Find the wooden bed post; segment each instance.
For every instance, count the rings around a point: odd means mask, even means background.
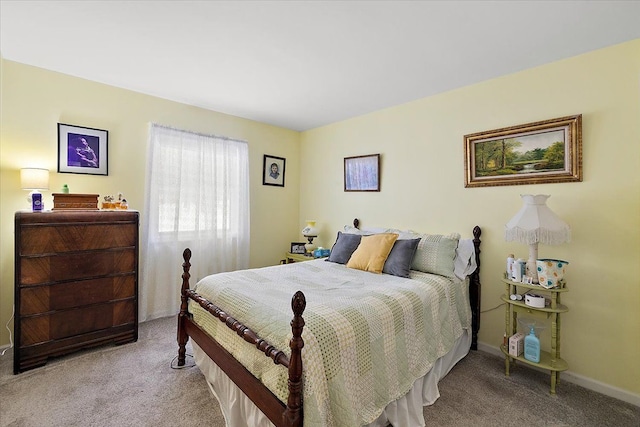
[[[188,315],[188,301],[187,292],[190,288],[189,284],[190,274],[189,272],[190,268],[191,250],[187,247],[183,253],[184,262],[182,265],[183,268],[181,294],[181,301],[180,310],[178,318],[178,327],[177,340],[179,345],[178,358],[178,366],[185,366],[186,350],[186,345],[189,337],[186,331],[184,322]]]
[[[304,342],[301,336],[305,323],[302,315],[306,307],[306,300],[304,295],[301,291],[297,291],[292,298],[291,306],[294,314],[291,324],[292,332],[293,336],[290,342],[291,353],[288,370],[288,382],[289,394],[285,411],[283,414],[283,420],[285,425],[293,427],[302,426],[303,417],[302,408],[302,364],[301,351],[304,346]]]
[[[481,261],[480,260],[480,243],[481,229],[479,226],[475,226],[473,230],[473,235],[474,237],[473,242],[475,250],[475,258],[477,266],[475,272],[471,274],[469,287],[470,293],[470,302],[472,310],[472,337],[471,350],[477,350],[478,336],[478,332],[480,328],[480,309],[481,293],[480,270]]]

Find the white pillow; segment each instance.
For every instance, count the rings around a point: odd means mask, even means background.
[[[351,234],[366,235],[371,235],[392,232],[388,230],[390,229],[377,227],[373,228],[365,228],[359,229],[348,225],[344,225],[343,232]]]

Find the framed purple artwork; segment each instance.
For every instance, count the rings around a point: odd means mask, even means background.
[[[97,129],[58,123],[58,172],[63,173],[72,173],[102,175],[108,175],[108,131]]]

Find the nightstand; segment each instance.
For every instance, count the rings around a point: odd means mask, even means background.
[[[301,254],[295,254],[290,252],[286,252],[285,255],[285,264],[297,262],[310,261],[310,260],[319,259],[309,255]]]
[[[505,320],[505,331],[509,337],[517,332],[517,320],[518,314],[538,320],[550,321],[551,333],[551,347],[550,352],[540,350],[540,361],[536,363],[525,359],[523,355],[515,357],[509,354],[508,347],[502,345],[501,349],[505,356],[505,375],[509,376],[510,365],[517,361],[551,371],[551,383],[550,394],[556,394],[556,386],[559,382],[560,372],[568,369],[568,363],[560,357],[560,314],[568,311],[568,307],[560,303],[562,293],[567,292],[564,283],[558,288],[547,289],[538,285],[532,285],[516,282],[503,278],[502,281],[505,286],[505,294],[500,297],[506,303]],[[533,291],[550,299],[550,305],[543,308],[533,307],[525,304],[524,300],[511,300],[510,295],[518,293],[518,287],[527,291]]]

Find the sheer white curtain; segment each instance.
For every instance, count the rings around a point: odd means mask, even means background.
[[[142,260],[141,264],[139,317],[141,321],[176,314],[179,310],[183,250],[188,247],[192,250],[191,284],[209,274],[247,268],[249,263],[249,191],[248,142],[201,134],[150,124],[149,159],[146,187],[145,215],[142,220]]]

